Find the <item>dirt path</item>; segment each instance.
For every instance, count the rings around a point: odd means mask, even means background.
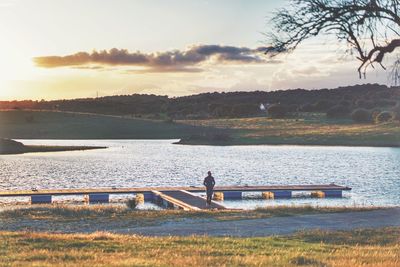
[[[192,220],[170,223],[159,226],[153,226],[122,229],[114,229],[113,231],[120,233],[134,233],[143,235],[156,236],[176,235],[180,236],[193,235],[227,236],[244,237],[266,236],[275,235],[290,234],[302,230],[320,229],[325,230],[349,230],[359,228],[377,228],[391,226],[400,226],[400,208],[395,208],[391,209],[362,212],[334,213],[326,214],[304,215],[285,217],[277,217],[261,219],[241,220],[236,221],[198,222]]]
[[[38,220],[26,218],[27,219],[16,219],[10,218],[6,220],[0,220],[0,231],[34,231],[76,233],[88,233],[98,231],[105,231],[126,234],[135,234],[151,236],[162,236],[175,235],[180,236],[197,235],[226,236],[245,237],[279,235],[290,234],[302,230],[322,229],[323,230],[349,230],[359,228],[377,228],[391,226],[400,226],[400,207],[396,208],[369,211],[355,212],[331,213],[308,215],[298,215],[294,216],[224,221],[219,221],[205,218],[191,219],[186,219],[178,221],[164,221],[157,225],[141,226],[143,225],[136,225],[131,222],[117,219],[108,220],[100,219],[65,221]]]

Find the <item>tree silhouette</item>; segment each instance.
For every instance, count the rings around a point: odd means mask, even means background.
[[[292,0],[287,8],[284,8],[277,11],[272,19],[273,27],[273,31],[268,34],[268,39],[272,42],[272,46],[266,50],[266,54],[273,56],[278,54],[290,52],[297,48],[300,43],[312,37],[327,34],[335,34],[338,40],[346,42],[349,46],[349,52],[356,53],[356,57],[360,62],[358,69],[359,76],[365,78],[368,67],[374,67],[375,64],[379,65],[384,69],[383,61],[386,56],[396,50],[400,45],[400,0]],[[399,75],[400,58],[395,61],[394,76],[396,84],[400,76]]]

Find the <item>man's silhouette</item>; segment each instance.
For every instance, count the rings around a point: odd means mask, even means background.
[[[206,200],[207,205],[211,205],[211,202],[213,194],[213,189],[215,185],[215,181],[209,170],[208,172],[208,176],[205,178],[203,183],[206,188],[207,198],[207,202]]]

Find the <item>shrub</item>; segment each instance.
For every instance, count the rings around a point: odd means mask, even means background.
[[[356,106],[361,108],[370,109],[374,108],[374,106],[375,106],[373,102],[364,100],[362,99],[356,101]]]
[[[396,106],[397,102],[392,100],[382,99],[380,100],[378,100],[374,103],[376,103],[376,106],[383,107],[391,107]]]
[[[128,208],[134,210],[132,209],[136,209],[139,203],[139,201],[135,198],[131,199],[129,199],[126,203],[126,204]]]
[[[270,106],[269,106],[267,110],[269,115],[272,117],[276,118],[280,118],[285,117],[285,116],[287,113],[288,112],[286,106],[279,104],[274,104]]]
[[[306,112],[313,112],[314,110],[314,106],[312,104],[308,103],[309,104],[302,105],[299,109],[299,111]]]
[[[336,105],[329,109],[326,114],[328,118],[339,118],[346,117],[350,112],[349,107],[341,105]]]
[[[396,120],[400,120],[400,102],[398,102],[396,106],[393,108],[393,112]]]
[[[287,110],[287,112],[295,112],[299,111],[299,109],[298,105],[294,104],[291,104],[286,106]]]
[[[137,206],[136,200],[134,199],[129,199],[126,203],[127,207],[130,209],[135,209]]]
[[[391,96],[390,92],[386,91],[382,91],[384,92],[377,93],[377,97],[380,98],[389,99]]]
[[[347,100],[341,100],[339,103],[339,105],[346,106],[348,107],[352,105],[351,101]]]
[[[334,103],[331,102],[326,100],[321,100],[317,101],[317,102],[313,104],[313,111],[326,111],[332,107],[333,105],[334,107]]]
[[[233,106],[231,111],[231,115],[235,117],[249,116],[254,115],[260,113],[259,105],[257,104],[239,104]]]
[[[373,109],[371,112],[371,117],[372,121],[376,121],[377,116],[381,113],[381,109],[375,108],[377,109]]]
[[[392,112],[386,111],[382,111],[384,112],[379,113],[377,116],[375,121],[378,123],[388,122],[389,121],[393,120],[395,116],[394,115]]]
[[[365,109],[357,109],[352,112],[351,116],[353,120],[353,121],[363,123],[370,122],[372,121],[372,117],[371,112]]]
[[[232,113],[232,107],[228,105],[222,105],[224,104],[214,107],[212,114],[214,117],[230,117]]]

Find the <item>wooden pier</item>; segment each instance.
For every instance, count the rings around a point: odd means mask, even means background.
[[[0,197],[30,197],[32,204],[47,203],[52,203],[52,196],[83,195],[89,203],[108,203],[110,195],[131,194],[143,194],[145,201],[150,201],[160,203],[166,207],[177,208],[187,210],[198,210],[207,208],[220,209],[226,209],[223,205],[213,201],[211,207],[205,206],[205,199],[192,193],[199,193],[205,191],[204,187],[145,187],[141,188],[107,188],[85,189],[69,189],[47,190],[0,191]],[[241,199],[244,192],[268,192],[268,198],[291,198],[294,191],[298,191],[311,192],[315,195],[326,197],[342,197],[342,192],[350,190],[352,188],[332,184],[327,185],[293,185],[259,186],[223,186],[215,187],[214,191],[223,193],[225,200],[234,199]]]
[[[155,195],[159,196],[162,201],[167,201],[167,205],[177,206],[179,208],[186,210],[191,210],[212,209],[226,209],[226,207],[214,201],[212,201],[211,205],[207,207],[205,199],[190,192],[182,190],[177,190],[179,191],[173,190],[175,191],[161,191],[163,192],[154,191]]]

